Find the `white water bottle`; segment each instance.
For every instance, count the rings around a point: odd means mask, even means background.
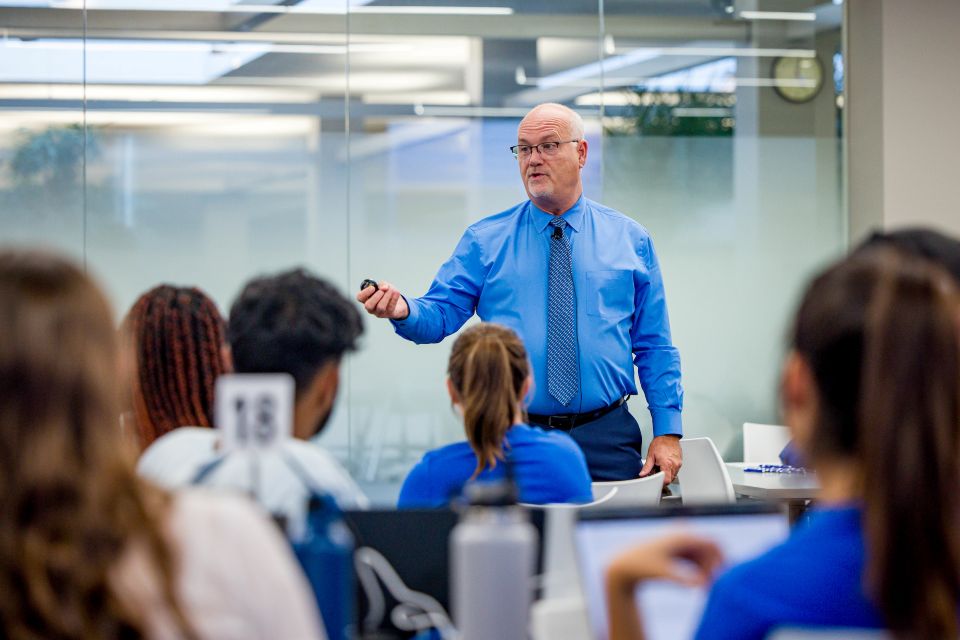
[[[452,606],[455,626],[460,631],[459,640],[527,640],[537,544],[537,533],[524,510],[515,504],[515,489],[477,486],[470,494],[471,504],[451,533],[450,540]]]

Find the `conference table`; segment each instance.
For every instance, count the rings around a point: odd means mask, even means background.
[[[805,511],[808,502],[816,497],[819,491],[819,485],[814,473],[801,474],[767,473],[748,472],[744,469],[758,467],[756,463],[731,462],[726,465],[734,490],[739,495],[762,500],[783,502],[787,505],[789,517],[792,524]]]

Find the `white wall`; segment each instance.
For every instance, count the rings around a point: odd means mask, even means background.
[[[848,55],[848,151],[851,242],[857,242],[870,227],[932,226],[951,234],[960,235],[960,173],[957,156],[960,151],[960,69],[960,37],[956,36],[960,19],[960,3],[955,0],[872,0],[847,0]]]

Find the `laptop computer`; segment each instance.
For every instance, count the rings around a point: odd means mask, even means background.
[[[597,640],[608,640],[607,602],[604,587],[604,573],[613,558],[633,546],[670,533],[680,531],[701,535],[714,541],[723,552],[726,566],[737,564],[757,556],[784,540],[790,531],[786,514],[774,504],[735,504],[717,506],[663,508],[623,511],[589,511],[582,513],[574,533],[581,582],[592,636]],[[688,587],[665,581],[650,581],[639,588],[637,594],[638,607],[642,614],[647,637],[679,639],[693,638],[706,602],[707,589]]]

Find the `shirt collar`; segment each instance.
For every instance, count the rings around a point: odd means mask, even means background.
[[[582,226],[584,216],[585,204],[585,197],[581,194],[580,198],[576,201],[572,207],[565,212],[561,216],[574,231],[578,231]],[[534,225],[541,233],[547,228],[549,224],[556,216],[542,210],[530,200],[530,209],[533,216]]]

